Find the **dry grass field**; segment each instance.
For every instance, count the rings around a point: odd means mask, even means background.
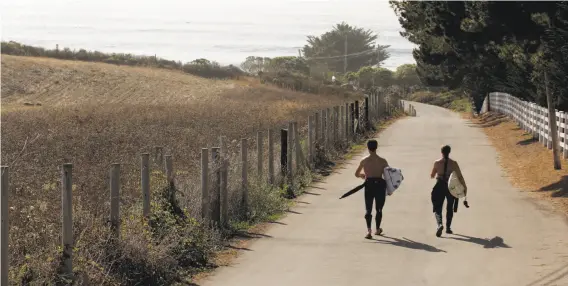
[[[171,272],[181,268],[195,270],[209,266],[207,258],[209,252],[214,251],[218,237],[202,229],[191,219],[166,224],[171,231],[157,234],[140,221],[141,208],[140,179],[140,153],[153,151],[155,146],[163,146],[166,153],[173,156],[179,202],[193,217],[199,217],[199,172],[200,148],[217,146],[221,135],[227,136],[230,151],[237,152],[241,138],[249,138],[252,155],[256,131],[283,127],[292,119],[304,126],[309,115],[318,110],[337,105],[353,99],[293,92],[259,84],[253,79],[230,81],[209,80],[170,70],[119,66],[107,64],[2,55],[2,71],[1,152],[2,164],[10,167],[11,199],[10,216],[11,280],[18,283],[51,284],[57,282],[61,236],[60,210],[61,206],[60,167],[63,163],[73,163],[74,222],[77,283],[99,285],[165,285],[179,282],[179,274]],[[120,243],[110,241],[106,223],[109,211],[108,172],[111,163],[121,163],[121,195],[122,235]],[[266,194],[250,191],[258,214],[268,214],[282,207],[282,201],[271,194]],[[152,184],[153,210],[158,213],[163,205],[164,180],[160,173],[161,165],[153,162]],[[233,200],[239,197],[233,192]],[[279,141],[279,132],[274,139]]]

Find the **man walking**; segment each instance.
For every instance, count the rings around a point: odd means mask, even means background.
[[[355,173],[356,177],[361,178],[365,180],[365,189],[364,193],[366,214],[365,212],[365,219],[367,227],[367,235],[364,237],[371,240],[372,236],[372,229],[371,229],[373,201],[375,201],[376,212],[376,216],[375,220],[376,224],[376,230],[375,235],[379,235],[382,233],[382,229],[380,228],[382,219],[382,210],[385,203],[386,191],[386,182],[383,178],[384,169],[389,166],[387,160],[377,155],[378,142],[375,140],[369,140],[367,143],[369,154],[370,155],[362,159]],[[364,174],[361,173],[362,170]]]

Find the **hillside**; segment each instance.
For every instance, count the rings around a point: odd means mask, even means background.
[[[77,245],[77,254],[80,268],[96,281],[107,276],[89,263],[109,245],[99,239],[105,235],[101,224],[108,213],[108,179],[109,165],[116,162],[121,163],[121,211],[125,216],[138,217],[140,202],[140,152],[153,152],[155,146],[163,146],[166,154],[173,154],[180,205],[196,218],[200,210],[199,172],[200,148],[218,145],[220,135],[227,136],[230,152],[238,154],[240,138],[250,138],[250,154],[253,154],[255,130],[284,127],[291,120],[296,120],[304,127],[308,115],[318,110],[347,102],[347,98],[293,92],[257,83],[254,79],[228,80],[209,80],[170,70],[119,66],[107,64],[2,55],[2,164],[10,165],[10,182],[13,192],[11,202],[11,271],[12,279],[42,281],[52,285],[54,266],[45,262],[57,256],[60,226],[60,166],[67,162],[73,163],[74,205],[77,219],[76,233],[82,233]],[[138,247],[137,239],[141,239],[137,220],[124,220],[132,228],[124,230],[125,244]],[[237,175],[231,177],[230,193],[233,197],[240,188]],[[160,180],[152,179],[152,190],[156,193],[162,186]],[[156,267],[164,262],[142,260]],[[152,163],[152,170],[164,168],[158,163]],[[270,208],[269,203],[263,202],[259,207]],[[262,213],[269,213],[276,210],[266,208]],[[153,272],[149,270],[140,272],[145,275]],[[232,172],[237,172],[235,162]],[[118,285],[122,278],[115,280]]]
[[[73,104],[141,103],[150,104],[171,103],[172,100],[187,101],[194,101],[220,95],[224,91],[246,87],[246,82],[238,83],[231,81],[212,80],[190,75],[180,72],[165,69],[133,67],[99,63],[59,60],[46,58],[24,57],[2,55],[2,98],[4,104],[39,103],[43,105],[54,106]]]

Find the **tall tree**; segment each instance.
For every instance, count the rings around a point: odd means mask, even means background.
[[[308,42],[303,48],[303,53],[310,63],[323,63],[329,67],[330,71],[341,73],[345,72],[356,72],[363,66],[379,66],[390,56],[387,50],[389,46],[379,45],[376,42],[379,36],[370,30],[348,25],[349,24],[343,22],[334,26],[332,30],[319,36],[308,36]]]
[[[405,64],[398,67],[397,68],[394,75],[396,81],[401,87],[406,88],[412,86],[416,86],[421,84],[421,82],[417,72],[417,66],[414,64]]]
[[[553,56],[546,57],[544,44],[545,32],[555,25],[547,27],[538,21],[538,15],[549,17],[558,9],[559,2],[479,2],[465,1],[443,2],[426,1],[414,2],[407,1],[397,2],[391,1],[391,5],[399,17],[399,21],[405,31],[401,34],[420,47],[414,51],[419,76],[428,84],[444,85],[451,88],[459,87],[469,91],[478,104],[487,92],[499,90],[510,93],[521,98],[535,100],[540,103],[544,103],[542,93],[542,68],[538,65],[544,63],[548,66]]]

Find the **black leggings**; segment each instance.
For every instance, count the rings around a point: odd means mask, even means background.
[[[367,228],[371,230],[372,214],[373,200],[375,200],[376,214],[376,228],[379,229],[381,224],[382,218],[382,210],[384,206],[385,202],[386,190],[386,181],[381,178],[368,178],[365,182],[365,192],[364,190],[365,204],[366,212],[365,217]]]
[[[433,211],[435,215],[438,225],[443,225],[442,216],[442,212],[444,200],[447,200],[446,209],[446,222],[447,228],[450,228],[453,217],[454,209],[454,204],[455,198],[451,195],[447,186],[447,183],[439,179],[438,180],[432,191],[431,195],[431,199],[433,207]]]

